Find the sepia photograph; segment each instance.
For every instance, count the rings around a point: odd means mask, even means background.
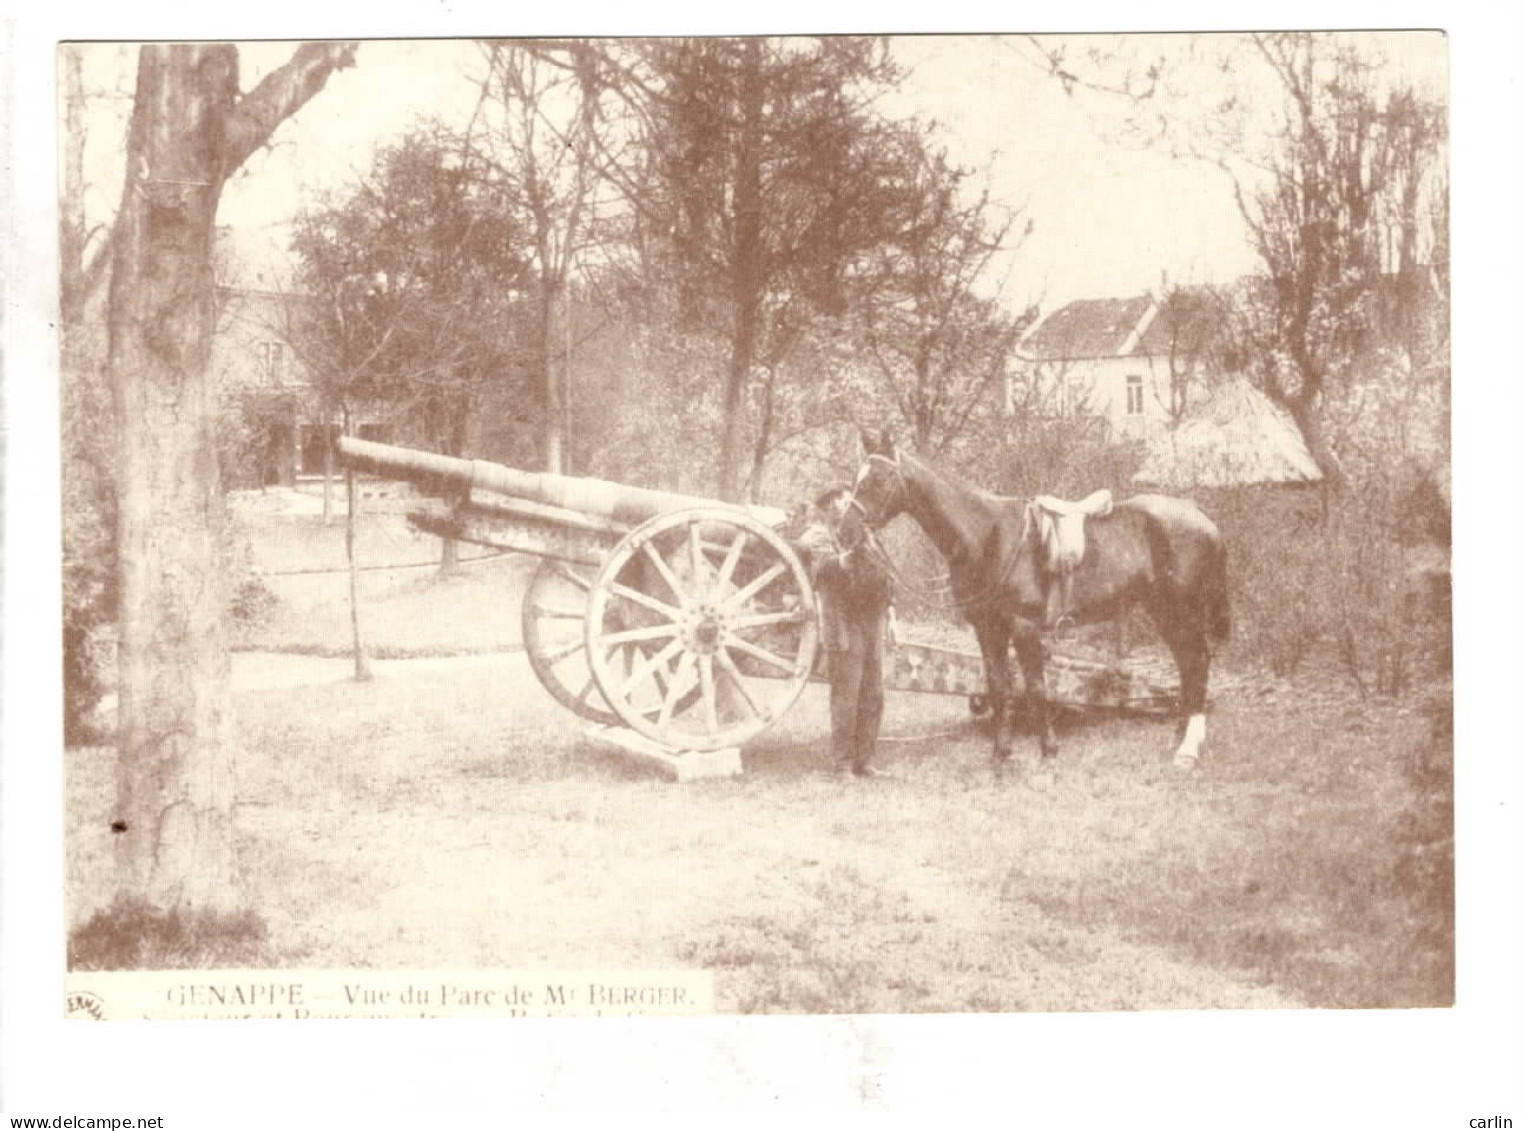
[[[1442,29],[68,41],[56,43],[58,610],[61,801],[59,1018],[113,1022],[344,1023],[555,1022],[592,1035],[775,1018],[1052,1017],[1101,1026],[1113,1014],[1257,1018],[1454,1016],[1458,994],[1453,406],[1451,372],[1451,41]],[[849,1105],[871,1109],[887,1084],[858,1065]]]

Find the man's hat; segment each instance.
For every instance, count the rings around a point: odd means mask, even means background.
[[[824,508],[841,496],[850,494],[851,489],[848,484],[838,482],[826,487],[815,496],[813,504],[816,508]]]

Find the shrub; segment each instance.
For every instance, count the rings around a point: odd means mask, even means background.
[[[260,388],[224,393],[218,409],[216,425],[216,442],[220,478],[225,489],[252,489],[267,486],[271,475],[290,459],[283,452],[293,441],[293,429],[300,405],[295,395]]]
[[[1447,674],[1452,660],[1447,563],[1448,516],[1442,493],[1425,480],[1429,474],[1392,456],[1384,461],[1352,462],[1339,488],[1266,486],[1202,489],[1188,493],[1220,527],[1227,547],[1233,623],[1230,654],[1287,678],[1312,657],[1333,662],[1361,695],[1404,696],[1430,676]],[[1078,418],[1021,422],[971,435],[944,462],[973,481],[1017,497],[1046,492],[1074,498],[1102,486],[1127,495],[1143,454],[1136,446],[1106,440]],[[927,549],[908,546],[894,556],[908,575],[930,579],[938,575],[938,561]]]
[[[1316,488],[1240,488],[1203,492],[1199,500],[1221,529],[1228,548],[1234,622],[1233,647],[1238,654],[1287,677],[1317,650],[1330,653],[1361,695],[1402,696],[1424,675],[1445,673],[1451,664],[1447,573],[1423,568],[1443,552],[1402,536],[1404,496],[1398,475],[1348,479],[1337,492]]]
[[[1131,492],[1132,478],[1141,467],[1145,452],[1140,443],[1109,436],[1100,420],[1078,415],[1043,419],[993,417],[972,428],[946,451],[940,462],[975,484],[1005,494],[1023,496],[1048,494],[1077,499],[1101,487],[1110,489],[1120,497]]]
[[[228,611],[235,628],[253,626],[263,621],[274,609],[279,599],[268,586],[255,560],[251,543],[247,535],[232,516],[226,516],[222,533],[222,550],[225,560],[225,575],[228,580]]]
[[[61,385],[62,435],[62,611],[64,742],[72,746],[101,740],[95,718],[98,704],[112,684],[113,649],[109,645],[118,604],[113,429],[109,392],[101,368],[64,351]],[[267,615],[278,601],[260,575],[248,540],[230,518],[221,533],[231,617],[237,624],[253,624]]]
[[[1361,692],[1401,697],[1423,676],[1448,671],[1451,628],[1447,603],[1447,569],[1440,549],[1423,536],[1423,526],[1414,527],[1407,518],[1411,497],[1411,476],[1399,466],[1349,482],[1332,503],[1326,529],[1330,558],[1339,565],[1332,581],[1336,600],[1339,654],[1346,671]]]
[[[114,429],[110,394],[101,365],[77,333],[65,333],[60,367],[62,531],[62,608],[64,720],[65,741],[72,744],[95,740],[93,713],[105,689],[95,652],[100,632],[115,616],[117,597],[115,570],[116,524],[114,479]]]
[[[1331,613],[1331,595],[1325,584],[1326,567],[1316,529],[1320,519],[1321,500],[1318,491],[1302,488],[1252,487],[1197,492],[1196,500],[1221,530],[1227,549],[1232,615],[1231,650],[1283,677],[1295,673],[1325,633]]]

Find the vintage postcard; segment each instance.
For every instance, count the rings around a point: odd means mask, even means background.
[[[473,1018],[530,1055],[626,1040],[686,1050],[754,1040],[744,1093],[785,1063],[830,1107],[879,1109],[928,1100],[906,1082],[962,1049],[961,1069],[995,1063],[968,1028],[997,1022],[1024,1045],[1075,1041],[1128,1056],[1118,1013],[1188,1042],[1188,1026],[1296,1045],[1313,1026],[1403,1033],[1457,1012],[1455,634],[1450,42],[1442,30],[61,42],[56,45],[64,922],[57,1014],[70,1022],[155,1020],[217,1042],[244,1022],[347,1021],[368,1034]],[[829,1050],[812,1068],[745,1019],[760,1015]],[[1464,1117],[1510,1118],[1502,1079]]]

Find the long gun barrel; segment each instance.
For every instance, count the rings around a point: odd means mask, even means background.
[[[693,507],[719,505],[711,499],[624,485],[606,480],[529,472],[485,461],[464,459],[341,436],[338,441],[339,462],[355,470],[416,483],[441,482],[462,493],[478,488],[516,498],[634,525],[660,513]],[[749,506],[741,508],[770,525],[779,524],[787,514],[777,508]]]

